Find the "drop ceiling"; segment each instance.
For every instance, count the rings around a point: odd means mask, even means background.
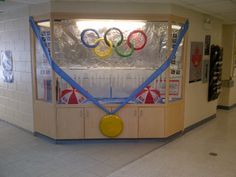
[[[98,0],[96,1],[111,2],[135,2],[156,3],[168,3],[175,4],[191,9],[219,18],[225,21],[225,23],[235,23],[236,25],[236,0]],[[0,11],[3,11],[8,9],[22,6],[30,4],[37,4],[50,1],[51,0],[5,0],[5,2],[0,2]],[[72,1],[81,1],[85,2],[87,1],[91,2],[96,0],[53,0],[56,1],[67,1],[65,2]]]
[[[236,0],[178,0],[178,2],[176,1],[178,4],[191,9],[205,13],[222,19],[227,23],[236,23]]]

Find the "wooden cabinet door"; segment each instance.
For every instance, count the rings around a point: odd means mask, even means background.
[[[184,128],[184,102],[175,102],[177,103],[168,104],[166,108],[165,119],[165,136],[167,137],[172,135],[183,130]]]
[[[107,114],[106,113],[100,109],[96,107],[87,107],[89,108],[85,108],[85,138],[88,139],[92,139],[107,138],[107,137],[103,135],[100,131],[99,126],[100,121],[103,116]],[[109,110],[111,110],[110,108]]]
[[[139,135],[139,138],[159,138],[164,137],[164,107],[162,108],[163,107],[158,108],[156,107],[154,108],[147,107],[143,108],[139,108],[139,127],[138,131]]]
[[[124,126],[124,128],[122,132],[117,138],[138,138],[138,109],[137,107],[135,108],[123,108],[116,114],[123,120]]]
[[[57,138],[60,139],[84,139],[84,109],[82,108],[57,108]]]
[[[34,104],[34,131],[47,136],[51,138],[56,139],[56,112],[55,108],[53,104],[41,101],[35,101]]]

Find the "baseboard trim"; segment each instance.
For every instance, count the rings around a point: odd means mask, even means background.
[[[83,143],[87,144],[100,143],[108,143],[106,142],[112,143],[131,142],[139,143],[150,142],[160,142],[167,143],[172,141],[178,138],[183,135],[183,132],[181,131],[178,132],[168,137],[158,138],[116,138],[94,139],[55,139],[42,134],[38,132],[33,132],[34,136],[45,141],[55,144],[79,144]]]
[[[4,122],[23,131],[33,135],[48,142],[56,144],[67,144],[86,143],[93,143],[97,142],[97,143],[111,142],[111,141],[115,142],[134,141],[139,142],[150,141],[169,142],[170,142],[180,137],[184,134],[206,123],[215,118],[216,118],[216,114],[213,115],[208,117],[192,125],[191,125],[184,129],[184,131],[177,132],[177,133],[168,137],[162,138],[133,138],[115,139],[83,139],[79,140],[79,139],[74,140],[72,139],[68,140],[58,139],[54,139],[38,132],[32,132],[19,126],[0,118],[0,121]]]
[[[189,126],[186,128],[185,128],[183,132],[184,134],[189,132],[190,131],[191,131],[196,128],[199,127],[208,122],[215,118],[216,118],[216,114],[215,114],[213,115],[212,115],[194,124]]]
[[[217,109],[230,110],[236,107],[236,104],[232,104],[234,105],[228,106],[219,105],[218,104]]]
[[[38,132],[34,132],[33,135],[38,138],[48,142],[56,144],[57,140],[42,134]]]

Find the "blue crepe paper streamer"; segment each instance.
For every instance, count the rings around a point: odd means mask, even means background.
[[[116,113],[133,99],[135,98],[137,94],[138,94],[154,80],[166,70],[170,65],[176,53],[178,48],[188,29],[189,25],[189,21],[187,20],[183,26],[181,27],[176,44],[168,59],[150,76],[135,90],[131,93],[131,95],[122,102],[116,109],[111,112],[104,107],[103,105],[98,102],[94,96],[89,93],[76,82],[66,73],[55,63],[50,54],[40,34],[40,30],[39,28],[32,17],[30,17],[29,20],[32,29],[41,46],[48,61],[55,73],[56,73],[63,79],[76,89],[89,100],[98,107],[102,110],[108,114],[114,114]]]

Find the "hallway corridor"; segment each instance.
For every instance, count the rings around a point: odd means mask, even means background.
[[[236,109],[228,111],[220,110],[217,111],[217,118],[175,140],[131,164],[123,168],[108,177],[236,177]]]
[[[83,141],[70,144],[57,145],[33,136],[29,133],[14,127],[0,120],[0,177],[107,177],[105,176],[114,177],[236,177],[236,109],[228,111],[218,110],[217,114],[217,118],[187,133],[173,141],[167,144],[156,140],[109,141]]]
[[[0,0],[0,177],[236,177],[236,0],[99,0]]]

